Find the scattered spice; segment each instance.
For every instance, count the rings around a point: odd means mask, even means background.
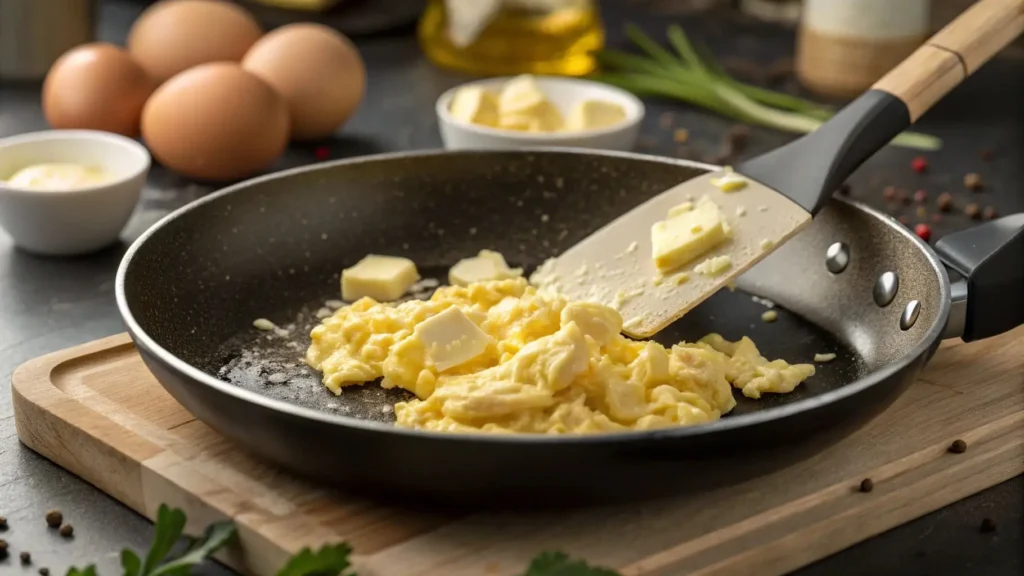
[[[921,223],[914,226],[914,233],[920,238],[927,243],[930,240],[932,232],[930,228],[927,224]]]
[[[52,509],[47,511],[45,517],[46,522],[49,527],[56,528],[62,524],[63,520],[63,515],[59,509]]]
[[[948,212],[952,208],[953,204],[953,198],[951,194],[946,191],[938,196],[937,201],[937,206],[940,211],[944,212]]]
[[[982,521],[980,528],[981,533],[990,533],[996,531],[996,525],[995,521],[991,518],[986,517]]]
[[[983,187],[983,183],[982,179],[980,175],[972,172],[965,175],[964,178],[964,185],[967,189],[976,191],[981,189]]]
[[[955,439],[951,444],[947,450],[952,453],[959,454],[966,452],[967,448],[967,445],[965,441],[961,439]]]
[[[910,224],[910,220],[909,216],[905,215],[900,215],[897,219],[897,221],[901,224],[905,226],[909,226]]]
[[[320,161],[327,160],[330,156],[330,148],[326,146],[319,146],[314,151],[314,155],[316,159]]]
[[[928,197],[927,191],[923,189],[917,189],[914,194],[914,198],[915,202],[921,204],[925,203]]]
[[[861,492],[867,493],[872,491],[874,486],[873,482],[870,478],[866,478],[862,480],[859,488]]]
[[[927,211],[925,207],[923,206],[918,206],[915,212],[917,217],[920,219],[923,219],[927,217]]]
[[[936,224],[941,222],[942,220],[942,215],[939,213],[935,213],[931,214],[931,221]]]
[[[679,128],[674,131],[673,136],[673,140],[677,143],[685,143],[689,138],[689,133],[687,129],[683,128]]]
[[[72,524],[62,524],[59,529],[59,533],[62,537],[69,538],[73,535],[74,530]]]
[[[6,517],[2,516],[0,516],[0,531],[8,529],[8,525]]]
[[[883,198],[888,201],[893,201],[896,197],[897,191],[894,186],[886,186],[883,190]]]
[[[844,182],[845,183],[841,184],[837,190],[838,194],[845,196],[849,196],[852,191],[851,187],[848,183]]]
[[[996,218],[998,214],[995,208],[991,206],[986,206],[983,211],[982,215],[985,220],[992,220]]]
[[[8,544],[6,540],[0,539],[0,560],[7,558],[8,554]]]
[[[980,151],[979,155],[982,161],[987,162],[991,161],[995,156],[995,150],[991,148],[985,148]]]
[[[27,551],[22,551],[19,555],[21,563],[24,565],[27,565],[31,564],[31,554]]]
[[[38,573],[42,576],[49,576],[50,572],[48,568],[44,567],[40,567],[42,568],[39,568]]]
[[[736,124],[730,128],[726,135],[726,142],[733,153],[740,153],[745,149],[749,139],[750,134],[750,130],[748,126],[740,124]]]
[[[978,219],[981,214],[981,210],[977,203],[970,203],[964,208],[963,213],[967,216],[972,219]]]
[[[923,156],[917,156],[912,160],[911,164],[911,168],[917,173],[924,173],[928,168],[929,164],[927,158]]]
[[[670,128],[673,123],[673,116],[671,112],[664,112],[659,118],[659,125],[662,129],[666,129]]]

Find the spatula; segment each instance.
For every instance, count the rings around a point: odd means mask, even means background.
[[[652,336],[747,270],[805,227],[851,173],[1024,30],[1024,0],[980,0],[943,29],[865,92],[814,132],[776,150],[736,166],[733,173],[722,170],[696,177],[654,197],[596,232],[540,268],[530,280],[571,298],[602,302],[618,309],[624,320],[624,332],[639,339]],[[651,226],[666,219],[670,210],[687,202],[698,202],[705,197],[715,203],[731,234],[729,239],[669,273],[659,271],[652,258]],[[714,184],[725,176],[746,180],[744,188],[727,193]]]

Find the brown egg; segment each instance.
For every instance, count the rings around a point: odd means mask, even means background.
[[[252,47],[243,60],[243,67],[271,84],[287,101],[291,117],[293,138],[299,140],[327,138],[352,115],[363,98],[366,78],[364,63],[357,49],[346,37],[332,29],[319,24],[303,23],[283,26],[267,34]]]
[[[270,86],[235,63],[220,62],[200,65],[172,77],[155,91],[143,110],[141,127],[143,138],[155,158],[164,165],[187,176],[207,180],[230,180],[244,178],[268,167],[282,152],[287,145],[289,120],[287,108],[283,100]]]
[[[131,27],[127,42],[128,50],[151,76],[162,82],[174,75],[199,64],[218,61],[241,61],[246,52],[259,38],[262,32],[256,20],[242,8],[232,3],[216,0],[164,0],[153,5],[144,11]]]
[[[62,55],[52,66],[45,79],[42,92],[42,106],[47,122],[55,129],[90,129],[107,131],[129,136],[138,135],[141,112],[155,85],[140,66],[122,49],[108,43],[92,43],[79,46]]]

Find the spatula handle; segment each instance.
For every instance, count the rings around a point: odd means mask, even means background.
[[[1024,31],[1024,0],[981,0],[970,7],[956,19],[936,34],[909,57],[874,84],[873,88],[889,93],[904,102],[910,114],[911,122],[915,121],[945,95]]]

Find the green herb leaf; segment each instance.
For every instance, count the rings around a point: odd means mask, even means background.
[[[159,508],[155,524],[153,541],[142,565],[139,572],[140,576],[149,576],[164,559],[180,538],[186,523],[186,515],[181,509],[171,508],[162,503]]]
[[[83,569],[72,567],[69,568],[65,576],[97,576],[95,566],[93,565],[89,565]]]
[[[236,532],[234,524],[230,522],[220,522],[208,526],[201,538],[195,540],[184,554],[168,563],[160,565],[150,572],[142,576],[187,576],[191,568],[207,558],[229,543]]]
[[[346,542],[335,545],[325,545],[315,552],[305,548],[289,560],[287,564],[278,571],[276,576],[351,576],[347,570],[350,566],[349,557],[352,549]]]
[[[556,551],[546,551],[536,556],[522,576],[620,576],[618,572],[605,568],[590,566],[582,561],[572,560],[564,553]]]
[[[136,553],[129,549],[123,549],[121,553],[121,564],[124,571],[124,576],[141,576],[141,572],[142,562]]]

